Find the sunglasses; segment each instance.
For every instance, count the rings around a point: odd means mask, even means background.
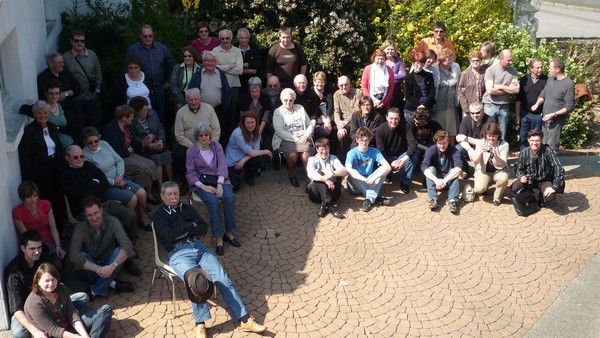
[[[231,40],[231,37],[221,37],[220,40]]]
[[[85,41],[85,39],[73,39],[73,42],[78,43],[84,43]]]
[[[470,115],[479,115],[482,113],[480,112],[470,112]]]
[[[89,145],[94,144],[98,144],[100,140],[96,139],[92,140],[89,140],[85,143]]]
[[[84,155],[73,155],[69,157],[73,159],[75,160],[84,159]]]
[[[142,35],[143,38],[152,38],[153,36],[153,34],[149,34],[145,35]]]
[[[433,31],[436,33],[442,33],[445,31],[443,30],[437,29]]]

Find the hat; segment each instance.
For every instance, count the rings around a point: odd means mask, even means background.
[[[184,277],[184,281],[187,289],[188,297],[192,302],[197,303],[202,303],[206,301],[213,295],[214,289],[214,284],[211,279],[205,271],[199,268],[191,268],[185,272]]]

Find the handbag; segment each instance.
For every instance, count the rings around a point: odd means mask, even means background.
[[[539,211],[540,209],[539,200],[540,202],[540,190],[528,187],[525,187],[514,194],[511,199],[516,212],[518,216],[526,217]]]
[[[217,175],[205,174],[201,174],[199,178],[199,179],[202,184],[214,187],[217,187],[218,183],[218,177]]]

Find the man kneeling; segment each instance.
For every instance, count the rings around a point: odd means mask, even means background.
[[[181,279],[187,280],[185,275],[188,270],[195,268],[200,268],[205,271],[222,295],[230,313],[235,319],[241,321],[240,330],[247,332],[261,333],[265,331],[266,327],[255,322],[253,318],[249,316],[244,304],[236,290],[234,284],[230,279],[215,255],[205,247],[201,239],[207,230],[207,224],[199,215],[193,206],[179,202],[180,193],[177,183],[169,181],[162,184],[161,189],[161,197],[163,204],[155,212],[152,217],[158,241],[163,245],[168,253],[169,264]],[[195,333],[196,338],[206,337],[206,330],[205,321],[211,318],[207,302],[191,304],[196,324]]]

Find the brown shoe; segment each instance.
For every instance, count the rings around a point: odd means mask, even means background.
[[[198,324],[194,329],[195,338],[207,338],[206,328],[205,324]]]
[[[240,323],[240,329],[245,332],[261,333],[267,330],[266,326],[256,323],[252,317],[249,317],[247,321],[245,323],[243,322]]]

